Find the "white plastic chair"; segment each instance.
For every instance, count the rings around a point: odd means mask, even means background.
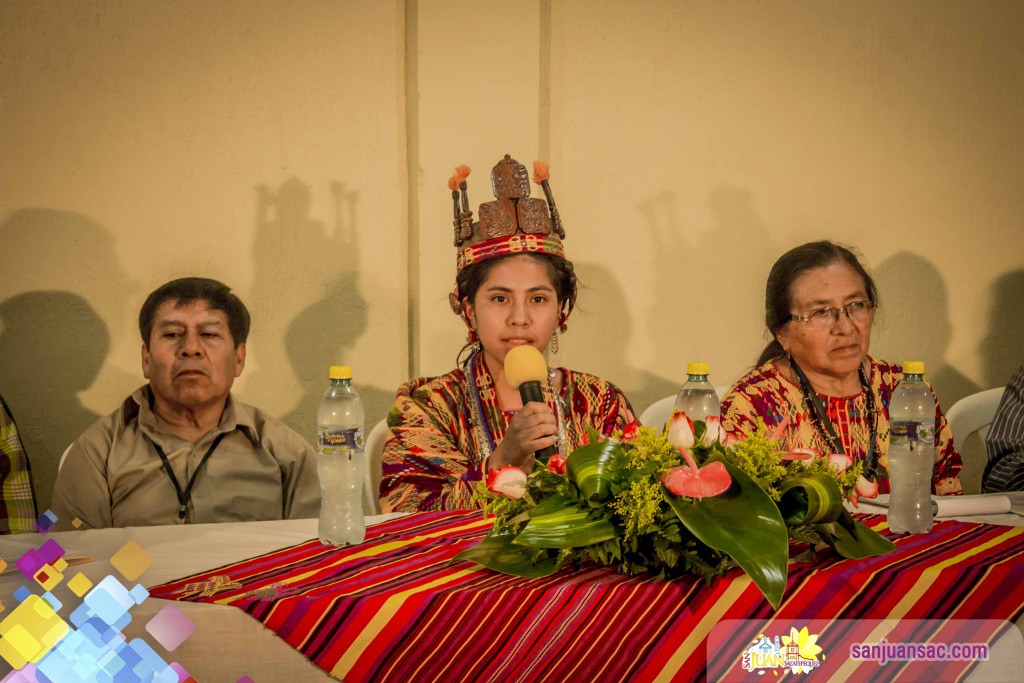
[[[58,468],[58,473],[62,467],[73,445],[73,442],[65,449],[59,461]]]
[[[948,410],[946,416],[954,437],[955,444],[963,444],[969,436],[976,432],[984,442],[1004,391],[1005,387],[998,387],[973,394],[958,401]]]
[[[646,408],[641,414],[639,420],[642,425],[661,430],[671,415],[675,404],[676,394],[672,394],[657,401]]]
[[[964,463],[961,473],[961,480],[965,493],[978,493],[981,489],[981,480],[988,458],[985,440],[1003,394],[1005,387],[998,387],[973,394],[963,398],[950,407],[946,415],[953,437]],[[976,433],[981,443],[968,441]]]
[[[364,487],[364,509],[367,515],[380,515],[379,492],[380,483],[382,476],[382,455],[388,431],[387,421],[385,419],[378,422],[369,433],[364,445],[364,453],[366,464]]]

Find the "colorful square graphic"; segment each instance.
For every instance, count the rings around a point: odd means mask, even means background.
[[[111,564],[129,581],[136,581],[142,573],[152,565],[152,559],[140,545],[134,541],[129,541],[111,557]]]
[[[5,683],[94,683],[99,680],[114,683],[196,683],[196,679],[179,663],[170,664],[144,639],[127,640],[123,632],[132,620],[131,610],[149,597],[148,589],[134,581],[152,565],[152,558],[134,541],[126,542],[110,560],[118,573],[109,575],[95,583],[82,571],[68,572],[65,549],[53,539],[45,539],[38,548],[28,550],[13,564],[27,581],[14,588],[7,610],[0,603],[0,660],[0,682]],[[152,639],[168,651],[174,651],[196,631],[195,623],[175,604],[167,604],[145,626]],[[62,602],[51,590],[62,583],[80,600],[79,604]],[[56,518],[49,512],[39,518],[40,532],[51,529]],[[8,565],[0,559],[0,571]]]
[[[46,591],[50,591],[59,584],[63,579],[63,574],[58,571],[51,565],[47,564],[40,568],[33,577],[38,584]]]
[[[119,629],[131,622],[130,609],[145,599],[145,595],[131,592],[112,575],[108,575],[86,594],[82,604],[71,613],[70,617],[71,623],[80,628],[90,619],[97,618],[107,625]]]
[[[57,520],[57,515],[51,511],[53,510],[47,510],[36,519],[36,529],[40,534],[45,535],[52,529]]]
[[[37,663],[70,631],[70,627],[53,609],[45,600],[35,595],[30,595],[0,622],[0,656],[15,669],[21,668],[30,662]]]
[[[94,585],[90,579],[80,572],[67,582],[67,586],[76,596],[81,597]]]
[[[145,629],[168,651],[175,651],[195,630],[195,625],[181,610],[177,605],[170,603],[162,609],[146,624]]]

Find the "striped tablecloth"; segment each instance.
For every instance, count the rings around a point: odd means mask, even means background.
[[[897,552],[853,562],[826,553],[809,563],[791,563],[785,599],[777,613],[746,576],[737,570],[709,584],[696,578],[660,582],[648,577],[627,577],[591,564],[542,579],[508,577],[452,557],[480,539],[491,525],[478,511],[414,514],[371,527],[362,546],[341,548],[326,547],[314,540],[153,588],[153,597],[231,605],[245,610],[327,672],[342,680],[450,681],[469,680],[532,681],[703,680],[712,669],[737,664],[756,634],[788,634],[791,628],[809,624],[828,654],[823,663],[851,679],[859,676],[836,643],[878,635],[878,619],[901,619],[905,625],[933,619],[948,622],[943,637],[990,640],[995,634],[953,628],[963,620],[989,620],[989,626],[1017,620],[1024,611],[1024,528],[944,521],[929,534],[895,539]],[[865,524],[891,537],[882,516],[859,516]],[[870,679],[872,668],[861,668],[860,675]]]

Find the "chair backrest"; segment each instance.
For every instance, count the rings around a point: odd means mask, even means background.
[[[969,436],[977,432],[980,439],[984,441],[994,417],[1004,391],[1005,387],[998,387],[973,394],[958,401],[948,410],[946,417],[952,431],[955,443],[959,445],[964,443]]]
[[[677,394],[670,394],[672,395],[660,399],[646,408],[641,414],[639,420],[642,425],[659,429],[663,428],[672,414],[674,407]],[[716,392],[720,401],[730,387],[716,387]]]
[[[387,421],[385,419],[380,421],[373,427],[365,441],[364,450],[366,465],[364,485],[364,512],[368,515],[375,515],[380,514],[379,494],[379,488],[382,475],[382,455],[388,431]]]
[[[676,394],[672,394],[657,401],[646,408],[641,414],[639,420],[642,425],[658,429],[662,429],[671,415],[675,404]]]
[[[976,393],[966,397],[957,402],[947,411],[946,416],[952,432],[955,444],[961,456],[963,463],[960,478],[964,493],[973,494],[981,492],[983,474],[988,461],[988,455],[985,440],[1004,390],[1000,387]]]
[[[58,468],[58,472],[62,468],[69,453],[73,445],[73,442],[64,450],[62,455],[59,461]]]

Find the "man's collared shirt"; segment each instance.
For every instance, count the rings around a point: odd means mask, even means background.
[[[320,497],[314,449],[294,431],[261,411],[229,396],[218,426],[193,443],[159,425],[151,407],[151,392],[148,384],[130,395],[119,408],[90,427],[74,443],[59,472],[54,491],[53,508],[58,517],[57,529],[116,527],[307,518],[319,515]],[[179,497],[154,445],[161,447],[183,492],[212,444],[222,433],[223,437],[196,476],[188,500],[185,520],[179,517]]]

